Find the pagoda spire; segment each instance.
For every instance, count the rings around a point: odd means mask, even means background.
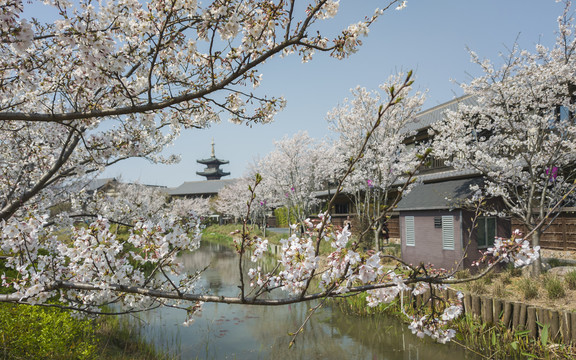
[[[207,159],[201,159],[197,160],[198,163],[206,165],[206,168],[201,172],[197,172],[196,171],[197,175],[204,176],[209,180],[220,180],[221,177],[226,176],[231,174],[229,172],[225,172],[220,169],[220,165],[227,164],[229,163],[229,161],[216,158],[215,153],[215,144],[214,139],[212,139],[211,148],[212,152],[211,153],[211,157]]]

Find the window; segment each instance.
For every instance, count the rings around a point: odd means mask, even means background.
[[[442,226],[442,217],[438,216],[436,217],[434,217],[434,227],[436,228],[440,228],[441,230]]]
[[[334,205],[335,213],[336,214],[346,214],[349,212],[348,209],[348,203],[338,203]]]
[[[407,216],[405,217],[405,221],[406,245],[409,246],[415,246],[415,237],[414,220],[414,216]]]
[[[454,250],[454,223],[453,216],[442,216],[442,245],[444,250]]]
[[[477,244],[479,248],[485,248],[493,245],[496,234],[496,217],[478,217],[477,236]]]

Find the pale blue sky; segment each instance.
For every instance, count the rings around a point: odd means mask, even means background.
[[[563,4],[550,0],[409,0],[407,8],[402,11],[388,11],[374,24],[358,53],[347,59],[340,61],[330,58],[325,54],[317,54],[311,62],[304,64],[295,56],[286,58],[274,58],[259,69],[264,73],[261,90],[271,95],[286,97],[287,107],[272,124],[248,126],[230,124],[223,118],[222,123],[212,125],[209,129],[186,131],[168,153],[181,153],[182,161],[175,165],[155,165],[143,160],[130,160],[107,169],[103,177],[121,176],[124,181],[138,181],[142,183],[175,187],[186,181],[204,180],[195,173],[204,167],[195,160],[210,157],[210,142],[215,139],[217,157],[231,161],[222,168],[232,174],[228,178],[242,176],[248,164],[258,157],[263,157],[273,149],[273,141],[306,129],[312,137],[323,138],[328,132],[325,114],[348,96],[350,89],[358,85],[374,89],[391,74],[401,70],[415,70],[417,89],[429,90],[425,108],[433,107],[463,93],[453,81],[468,82],[471,76],[480,75],[479,68],[471,63],[466,47],[472,49],[482,57],[497,60],[499,53],[512,46],[517,38],[523,48],[530,50],[539,42],[550,47],[554,42],[558,16],[562,14]],[[383,6],[384,2],[375,0],[341,0],[340,13],[330,24],[329,29],[343,28],[372,13],[374,8]]]

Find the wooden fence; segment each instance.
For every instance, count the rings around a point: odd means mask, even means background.
[[[576,251],[576,213],[574,208],[568,208],[556,217],[552,217],[551,222],[543,226],[544,232],[540,242],[540,246],[545,249],[569,251]],[[518,220],[512,219],[512,229],[521,228],[524,232],[525,230]]]
[[[558,343],[571,344],[576,344],[576,312],[564,310],[554,310],[526,304],[519,302],[505,300],[471,294],[465,294],[463,299],[464,313],[468,314],[482,322],[488,324],[493,324],[500,323],[510,329],[517,331],[528,331],[531,337],[537,339],[541,334],[544,327],[548,327],[548,340]],[[456,298],[456,291],[450,289],[443,293],[443,297]],[[414,299],[416,306],[420,304],[427,298],[428,294],[423,294]]]

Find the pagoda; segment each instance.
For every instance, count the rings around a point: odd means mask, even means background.
[[[221,177],[229,175],[231,173],[222,171],[219,167],[224,164],[228,164],[229,161],[216,158],[215,154],[215,150],[214,146],[215,146],[214,140],[212,140],[212,152],[210,158],[206,159],[197,160],[198,163],[206,165],[206,168],[201,172],[197,172],[196,171],[197,175],[204,176],[209,180],[220,180]]]

